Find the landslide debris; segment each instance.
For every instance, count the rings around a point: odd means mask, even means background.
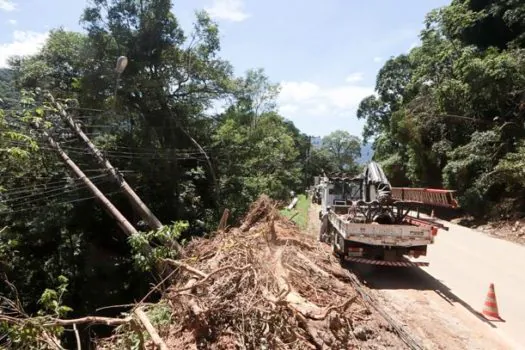
[[[251,207],[240,228],[234,228],[226,232],[219,232],[210,239],[194,239],[185,249],[185,253],[171,286],[166,290],[162,303],[169,306],[170,315],[168,324],[157,324],[158,332],[169,349],[383,349],[389,348],[402,349],[406,347],[382,318],[370,310],[349,282],[348,273],[332,255],[328,247],[315,241],[312,237],[302,234],[292,222],[280,216],[273,202],[266,196],[261,196]],[[128,346],[129,337],[117,334],[111,340],[100,344],[99,348],[121,348]]]

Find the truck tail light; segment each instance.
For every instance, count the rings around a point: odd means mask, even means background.
[[[362,256],[363,254],[363,248],[349,247],[347,253],[348,256]]]

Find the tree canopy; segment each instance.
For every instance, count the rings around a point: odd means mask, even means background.
[[[365,98],[359,106],[358,117],[365,120],[364,139],[374,138],[375,159],[382,162],[393,185],[443,186],[458,190],[464,208],[473,213],[497,215],[514,210],[523,210],[523,189],[517,177],[509,174],[520,164],[523,140],[523,84],[525,79],[523,42],[524,28],[520,19],[525,10],[525,6],[520,2],[503,0],[495,1],[455,0],[449,5],[432,11],[425,18],[425,27],[420,34],[421,44],[406,54],[390,58],[377,74],[376,95]],[[505,207],[501,205],[510,201],[511,205]]]
[[[361,155],[361,143],[358,137],[350,134],[346,131],[341,130],[337,130],[322,138],[322,148],[332,164],[331,168],[335,169],[342,172],[347,172],[354,173],[358,171],[356,161]]]
[[[230,209],[230,224],[239,220],[253,200],[262,192],[277,200],[287,199],[290,191],[303,191],[316,173],[305,165],[309,154],[309,138],[276,111],[276,98],[280,88],[260,69],[251,69],[241,76],[234,76],[232,64],[220,57],[219,26],[204,12],[197,12],[192,30],[186,33],[180,26],[168,0],[95,0],[85,9],[81,21],[87,34],[54,29],[42,49],[34,56],[10,58],[10,68],[0,70],[0,142],[3,175],[0,179],[2,229],[0,233],[0,260],[6,283],[0,284],[0,294],[19,300],[27,314],[56,311],[72,317],[93,313],[98,306],[123,304],[143,297],[157,276],[137,267],[141,258],[134,250],[134,246],[77,177],[71,173],[35,127],[35,122],[56,140],[67,154],[107,196],[138,231],[149,230],[104,169],[56,112],[46,95],[50,93],[65,106],[67,111],[161,221],[174,228],[183,243],[193,236],[201,236],[214,230],[224,209]],[[128,65],[120,75],[114,71],[118,56],[128,57]],[[143,234],[144,239],[159,240],[160,234]],[[94,331],[103,336],[105,330],[94,327],[82,334]],[[212,111],[219,106],[224,108],[219,112]],[[0,323],[0,332],[7,326]]]

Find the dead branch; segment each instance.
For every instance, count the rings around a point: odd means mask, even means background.
[[[228,217],[229,217],[229,213],[230,213],[229,209],[225,209],[221,218],[220,221],[219,225],[217,230],[219,231],[223,231],[226,229]]]
[[[350,298],[342,304],[340,305],[336,305],[328,307],[322,314],[318,315],[304,315],[307,317],[316,320],[323,320],[327,317],[330,312],[338,309],[342,309],[345,310],[348,306],[349,305],[357,299],[357,295],[354,295],[354,296]]]
[[[80,337],[76,324],[73,324],[73,328],[75,335],[77,346],[77,350],[81,350],[81,344]]]
[[[143,326],[150,336],[153,342],[157,347],[158,349],[163,350],[168,350],[168,347],[159,335],[147,316],[141,308],[137,308],[134,312]]]
[[[318,273],[324,277],[328,277],[331,275],[314,263],[303,254],[300,252],[298,252],[296,256],[301,259],[304,263],[314,271]]]
[[[42,331],[42,336],[45,342],[54,349],[63,350],[65,350],[61,345],[59,340],[54,336],[49,334],[48,332],[44,331],[43,333]]]
[[[305,248],[309,250],[313,250],[314,248],[313,246],[299,239],[293,238],[279,238],[277,241],[278,244],[286,244],[290,243],[294,245],[297,245],[301,247]]]
[[[178,293],[189,290],[202,285],[204,284],[214,276],[219,273],[228,270],[243,271],[250,267],[251,267],[251,265],[247,265],[245,266],[240,268],[236,268],[232,266],[227,266],[213,271],[209,274],[203,279],[188,286],[183,287],[172,291],[174,293]]]
[[[194,274],[203,278],[206,278],[207,276],[206,274],[201,271],[194,268],[186,264],[176,260],[166,258],[162,260],[173,265],[184,269]]]
[[[384,321],[376,314],[369,313],[365,322],[360,316],[361,311],[354,311],[355,302],[364,305],[361,295],[352,283],[352,277],[331,254],[328,247],[301,233],[296,226],[280,216],[273,203],[266,197],[261,197],[251,208],[243,221],[243,228],[233,228],[229,232],[219,231],[210,238],[193,239],[185,248],[184,256],[198,257],[193,260],[167,260],[180,274],[179,278],[173,280],[165,297],[170,305],[173,322],[163,339],[170,347],[183,349],[203,346],[211,348],[230,348],[234,346],[254,348],[311,349],[361,347],[360,340],[352,337],[353,328],[362,324],[373,333],[379,347],[407,348],[394,334],[384,331],[380,326]],[[107,348],[115,348],[116,337],[110,341]],[[134,314],[135,323],[141,321]],[[141,324],[142,334],[147,335]]]
[[[43,323],[43,327],[60,326],[72,326],[76,324],[101,324],[109,326],[115,326],[129,323],[131,321],[131,317],[121,318],[115,318],[96,316],[88,316],[83,318],[64,320],[66,319],[54,319],[51,321]]]
[[[317,333],[313,330],[308,321],[301,313],[295,313],[296,318],[301,327],[307,334],[310,342],[314,345],[316,349],[322,349],[323,347],[323,341],[317,337]]]
[[[138,303],[134,305],[133,311],[144,304],[144,301],[156,290],[169,279],[177,272],[177,270],[173,270],[162,280],[149,291]]]

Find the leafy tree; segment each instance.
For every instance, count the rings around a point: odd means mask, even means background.
[[[12,58],[10,70],[0,71],[1,98],[11,102],[7,110],[5,100],[0,111],[0,145],[2,164],[0,216],[5,227],[0,233],[0,261],[8,279],[18,288],[22,305],[29,314],[34,314],[43,306],[37,303],[45,290],[46,304],[60,303],[72,307],[71,317],[94,313],[96,307],[128,303],[144,296],[156,276],[144,271],[148,261],[134,261],[135,248],[145,240],[159,242],[178,237],[183,241],[215,229],[222,209],[229,208],[236,220],[259,194],[266,193],[277,199],[285,199],[290,190],[302,190],[313,174],[304,164],[309,155],[309,140],[292,123],[276,113],[274,104],[278,89],[260,69],[249,70],[244,77],[234,77],[230,63],[220,58],[219,28],[205,12],[197,12],[193,30],[187,34],[182,31],[168,0],[94,0],[85,11],[81,19],[87,34],[55,29],[43,47],[35,56]],[[50,91],[80,123],[81,127],[165,225],[161,231],[149,231],[115,185],[64,123],[52,113],[42,93]],[[128,240],[77,178],[71,175],[39,134],[27,121],[35,119],[45,126],[47,131],[137,229],[146,232]],[[49,289],[55,287],[57,276],[64,276],[68,282],[67,292],[61,293],[59,298]],[[115,60],[122,55],[128,58],[127,69],[119,75],[115,72]],[[210,107],[224,100],[229,101],[225,112],[216,115],[209,114]],[[155,256],[170,256],[173,252],[162,245],[154,249]],[[0,293],[7,295],[12,292],[8,284],[0,284]],[[93,327],[89,329],[102,336],[108,330]]]
[[[336,130],[323,138],[322,143],[322,147],[329,155],[336,168],[340,171],[349,172],[357,172],[356,158],[360,157],[361,143],[358,137],[349,134],[348,132],[340,130]]]
[[[264,113],[276,111],[276,101],[279,91],[279,84],[272,84],[264,73],[264,69],[253,69],[247,71],[245,77],[238,78],[234,82],[234,95],[239,107],[246,111],[251,112],[254,125],[259,116]]]
[[[525,74],[523,67],[523,27],[519,20],[524,8],[520,2],[502,0],[494,1],[455,0],[450,5],[430,12],[425,19],[425,26],[420,35],[422,44],[407,55],[401,55],[387,62],[378,75],[376,87],[377,95],[362,100],[357,116],[365,120],[364,138],[374,138],[375,159],[382,162],[393,184],[412,184],[418,186],[448,186],[458,190],[465,208],[478,215],[486,214],[479,203],[499,203],[509,197],[516,198],[513,205],[522,206],[517,199],[517,179],[506,175],[512,161],[519,162],[520,142],[523,138],[523,98],[521,93]]]
[[[262,192],[276,199],[286,199],[290,190],[299,190],[305,181],[304,162],[309,141],[294,125],[277,114],[274,110],[278,87],[270,82],[262,70],[247,71],[245,77],[236,79],[232,103],[225,112],[216,117],[219,123],[212,137],[214,150],[220,181],[220,196],[223,200],[222,205],[230,209],[234,218],[238,218]]]
[[[10,109],[14,107],[16,102],[19,100],[19,94],[14,85],[13,76],[13,71],[10,69],[1,68],[0,71],[0,107],[3,109]]]

